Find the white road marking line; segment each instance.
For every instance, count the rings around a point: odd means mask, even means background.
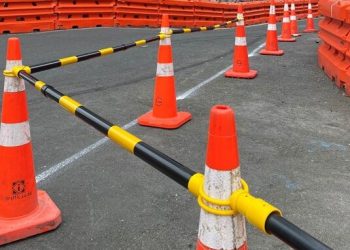
[[[71,156],[57,164],[48,168],[48,169],[36,176],[36,182],[39,183],[45,180],[68,165],[81,158],[90,152],[96,149],[104,144],[109,141],[109,137],[105,137],[92,144]],[[188,90],[179,96],[178,95],[177,100],[182,100],[194,94],[197,90],[211,82],[217,78],[221,75],[232,66],[231,65],[220,71],[211,77],[205,80],[198,84],[194,87]],[[132,127],[138,123],[136,119],[121,127],[126,130]],[[262,43],[247,56],[251,57],[256,55],[257,51],[261,49],[266,43]]]

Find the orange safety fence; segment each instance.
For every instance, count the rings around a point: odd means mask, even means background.
[[[43,0],[0,0],[0,33],[11,33],[41,31],[60,29],[69,29],[74,28],[126,26],[139,27],[160,27],[160,16],[163,14],[168,14],[171,27],[192,27],[207,26],[225,22],[235,18],[238,5],[241,4],[244,6],[246,24],[255,24],[267,22],[269,10],[269,1],[253,1],[237,3],[223,3],[206,1],[160,0],[61,0],[55,1]],[[299,18],[305,18],[307,14],[307,6],[308,0],[295,0],[296,8],[296,13]],[[283,15],[283,1],[276,1],[276,14],[277,20],[281,20]],[[312,0],[314,16],[318,15],[318,0]]]
[[[345,89],[345,93],[350,97],[350,21],[350,1],[337,1],[321,0],[319,4],[321,13],[325,16],[319,23],[320,30],[319,35],[321,43],[318,49],[318,59],[319,65],[324,71],[327,76],[334,81],[337,87]]]

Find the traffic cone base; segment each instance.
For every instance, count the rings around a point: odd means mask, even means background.
[[[305,33],[311,33],[316,32],[319,30],[313,29],[306,29],[302,31]]]
[[[38,201],[38,207],[28,215],[16,218],[12,218],[8,219],[4,218],[0,218],[0,245],[2,245],[18,240],[22,239],[56,229],[62,221],[61,216],[61,212],[45,191],[39,190],[37,191]]]
[[[283,42],[296,42],[296,39],[294,38],[286,38],[278,37],[278,41]]]
[[[271,51],[266,49],[262,49],[259,53],[262,55],[269,55],[280,56],[284,54],[284,51],[283,50]]]
[[[297,33],[296,34],[292,34],[293,37],[298,37],[302,35],[298,33]]]
[[[153,111],[151,111],[143,115],[138,118],[138,124],[142,125],[143,126],[147,126],[161,128],[171,129],[175,129],[181,126],[190,120],[191,120],[192,116],[190,113],[186,112],[177,112],[176,116],[174,117],[168,118],[164,118],[156,117],[153,115]]]
[[[233,78],[237,78],[250,79],[255,78],[257,75],[257,71],[255,70],[250,70],[247,72],[237,72],[235,71],[231,68],[225,72],[225,77]]]
[[[212,249],[206,246],[199,240],[197,240],[196,250],[209,250]],[[247,247],[246,241],[242,246],[237,249],[238,250],[248,250],[248,245]]]

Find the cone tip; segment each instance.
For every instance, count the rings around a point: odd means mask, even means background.
[[[162,17],[161,27],[166,27],[166,28],[170,27],[169,24],[169,15],[167,14],[163,14]]]
[[[243,13],[243,6],[244,5],[240,4],[238,6],[238,13]]]
[[[7,48],[7,55],[6,59],[9,60],[21,60],[22,58],[21,51],[20,42],[19,38],[15,37],[12,37],[8,39]]]
[[[209,168],[214,169],[221,171],[231,170],[237,168],[239,165],[239,157],[237,141],[236,129],[235,124],[234,111],[229,106],[223,105],[215,105],[211,110],[210,115],[209,128],[208,139],[207,152],[206,163]]]
[[[235,125],[234,112],[231,107],[230,107],[226,105],[216,105],[211,109],[210,116],[210,122],[209,133],[214,136],[235,136]]]

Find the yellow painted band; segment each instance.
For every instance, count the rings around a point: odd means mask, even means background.
[[[73,114],[75,114],[76,109],[80,106],[81,106],[81,104],[73,99],[67,96],[62,96],[59,100],[59,104],[65,109],[69,112]]]
[[[78,58],[75,56],[70,56],[72,57],[68,57],[59,59],[60,63],[61,61],[61,66],[62,66],[75,63],[78,62]]]
[[[139,41],[135,41],[136,46],[140,46],[146,44],[146,40],[137,40]]]
[[[200,173],[197,173],[192,176],[191,177],[188,183],[188,190],[196,197],[198,197],[200,192],[200,190],[203,186],[204,180],[204,175]]]
[[[184,33],[190,33],[191,31],[191,29],[189,28],[185,28],[183,29]]]
[[[207,27],[200,27],[201,32],[202,31],[206,31],[207,29]]]
[[[36,81],[35,84],[35,88],[39,91],[41,91],[42,87],[46,85],[47,84],[41,81]]]
[[[101,49],[98,51],[102,54],[100,55],[103,56],[111,54],[115,51],[114,50],[113,48],[103,48],[105,49]]]
[[[232,22],[233,21],[228,21],[227,24],[231,24]]]
[[[214,25],[214,28],[220,28],[221,26],[219,23],[218,25]]]
[[[127,150],[132,153],[134,152],[134,148],[137,143],[141,141],[141,139],[140,139],[123,129],[115,125],[108,130],[108,137],[121,146]]]

